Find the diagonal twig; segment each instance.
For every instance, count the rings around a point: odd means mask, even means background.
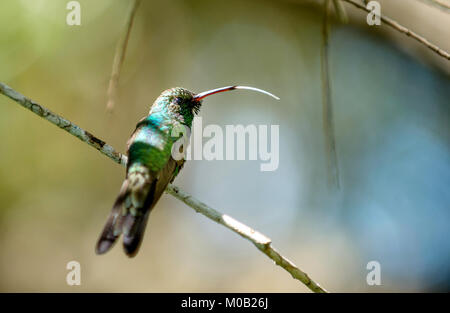
[[[166,190],[166,192],[174,196],[192,208],[197,212],[202,214],[214,221],[228,228],[251,242],[262,252],[272,259],[276,264],[284,269],[291,274],[293,278],[299,280],[307,286],[311,290],[316,293],[326,293],[327,291],[311,279],[306,273],[301,270],[293,263],[278,252],[271,244],[271,239],[229,216],[218,211],[210,207],[183,191],[178,187],[171,185]]]
[[[450,60],[450,53],[446,51],[434,44],[424,37],[412,31],[406,27],[400,24],[394,20],[384,15],[379,15],[381,21],[400,32],[414,39],[434,52],[445,59]],[[354,0],[340,0],[346,2],[360,9],[370,13],[371,11],[361,4]]]
[[[121,68],[124,61],[129,38],[130,37],[131,29],[133,25],[134,17],[141,0],[135,0],[130,11],[126,25],[125,32],[123,36],[119,41],[116,47],[111,77],[109,82],[109,86],[107,92],[108,101],[107,102],[106,108],[108,112],[111,112],[114,108],[117,92],[117,88],[120,75]]]
[[[304,284],[312,291],[318,293],[328,292],[314,281],[303,271],[273,248],[269,238],[246,225],[206,205],[178,187],[169,183],[166,192],[180,200],[192,208],[197,212],[218,223],[228,228],[251,242],[261,251],[274,261],[278,265],[291,274],[293,278],[298,280]],[[8,97],[34,113],[73,135],[89,145],[100,151],[100,152],[123,166],[127,165],[127,157],[117,151],[112,147],[88,132],[82,129],[68,120],[54,113],[30,99],[19,93],[7,85],[0,82],[0,93]]]

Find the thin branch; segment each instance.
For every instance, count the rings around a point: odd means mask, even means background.
[[[223,214],[218,211],[211,208],[176,186],[169,184],[166,190],[166,192],[180,200],[192,208],[197,212],[226,227],[253,243],[256,247],[289,273],[296,279],[300,281],[308,287],[311,291],[318,293],[328,292],[311,279],[306,273],[302,271],[294,264],[274,249],[269,238],[227,215]],[[98,150],[102,153],[123,166],[126,166],[127,161],[127,157],[116,151],[113,147],[72,123],[66,119],[54,113],[14,90],[10,87],[0,82],[0,93],[8,97],[34,113],[78,138]]]
[[[412,31],[406,27],[400,24],[394,20],[384,15],[380,15],[381,21],[400,32],[414,39],[447,60],[450,60],[450,54],[446,51],[431,42],[425,38]],[[369,13],[372,12],[361,4],[353,0],[341,0],[353,5],[354,6]]]
[[[322,32],[322,44],[321,59],[322,77],[321,75],[322,83],[322,97],[323,105],[322,109],[323,121],[323,128],[325,136],[325,141],[327,153],[328,175],[330,185],[339,188],[340,184],[339,179],[339,175],[334,127],[333,112],[331,94],[331,90],[329,72],[329,16],[328,16],[331,0],[324,0],[324,6]]]
[[[280,266],[292,275],[293,278],[299,280],[315,293],[326,293],[327,291],[309,277],[306,273],[301,270],[293,263],[283,256],[271,246],[271,239],[229,216],[222,213],[210,207],[183,191],[178,187],[171,185],[169,185],[166,192],[174,196],[192,208],[197,212],[202,214],[221,225],[226,227],[253,243],[258,249],[272,259],[276,264]]]
[[[118,82],[119,80],[121,68],[124,61],[129,38],[133,24],[135,14],[139,5],[141,0],[134,0],[134,2],[129,13],[123,38],[120,39],[117,45],[114,58],[112,72],[107,93],[108,100],[106,108],[110,113],[114,108],[114,104],[116,99]]]

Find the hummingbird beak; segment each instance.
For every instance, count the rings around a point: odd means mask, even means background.
[[[278,97],[266,91],[257,88],[245,86],[226,86],[228,87],[223,87],[203,92],[200,93],[194,96],[194,100],[200,101],[206,97],[214,94],[239,89],[250,90],[262,93],[270,96],[276,99],[277,100],[281,100]]]

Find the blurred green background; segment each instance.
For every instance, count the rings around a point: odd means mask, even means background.
[[[235,83],[266,89],[282,98],[277,102],[259,94],[238,91],[206,99],[202,109],[203,125],[252,124],[280,124],[280,165],[276,172],[259,172],[259,161],[189,161],[174,183],[219,211],[230,215],[269,236],[279,250],[329,291],[450,291],[449,199],[450,170],[449,127],[450,79],[446,71],[429,65],[429,57],[419,58],[398,49],[394,40],[364,25],[334,23],[331,30],[330,59],[336,140],[341,187],[338,191],[328,186],[324,136],[322,128],[322,99],[320,73],[322,7],[303,1],[144,1],[138,10],[119,84],[119,97],[113,114],[106,113],[106,93],[116,44],[121,34],[131,2],[114,0],[81,1],[82,26],[66,26],[66,1],[42,0],[1,1],[0,6],[0,80],[92,133],[122,151],[137,121],[145,115],[160,92],[176,85],[198,92]],[[302,292],[308,290],[242,238],[198,214],[171,196],[165,194],[151,215],[142,248],[136,258],[128,260],[119,244],[107,255],[95,256],[94,246],[124,177],[124,169],[78,140],[1,95],[0,102],[0,291],[189,292]],[[73,259],[81,263],[81,286],[66,285],[66,264]],[[381,263],[381,286],[366,285],[366,264],[373,259]],[[365,21],[363,13],[354,12],[353,21]]]

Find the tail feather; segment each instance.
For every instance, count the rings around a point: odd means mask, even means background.
[[[136,216],[128,215],[124,224],[130,223],[130,228],[128,233],[123,232],[123,247],[126,254],[130,257],[135,256],[138,251],[141,244],[146,227],[150,210],[148,210],[145,214],[140,216]]]
[[[123,244],[125,252],[130,257],[134,256],[137,252],[141,243],[153,201],[156,183],[156,179],[151,180],[148,175],[146,176],[139,173],[131,175],[125,180],[100,237],[96,246],[96,254],[103,254],[110,250],[116,242],[118,237],[123,233]]]
[[[151,184],[144,202],[142,205],[147,210],[136,210],[134,213],[131,209],[128,214],[124,217],[122,229],[123,236],[123,247],[126,254],[130,257],[135,256],[138,251],[143,238],[147,223],[148,219],[150,213],[152,208],[151,206],[154,201],[155,190],[157,181],[158,180],[154,179]]]

